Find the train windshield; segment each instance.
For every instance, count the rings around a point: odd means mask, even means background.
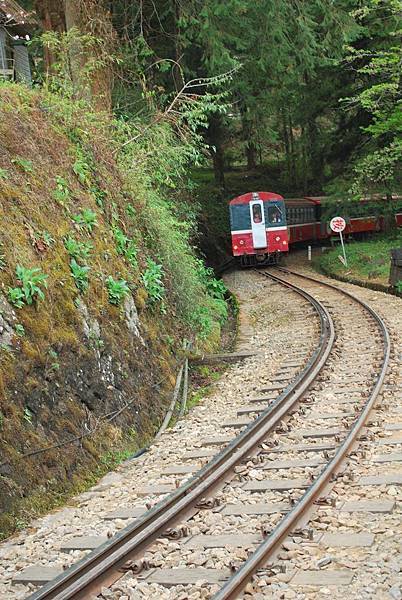
[[[268,221],[270,225],[284,225],[285,223],[284,209],[282,205],[278,203],[268,203]]]
[[[253,215],[253,219],[254,223],[262,223],[263,219],[262,212],[260,204],[255,204],[252,209]]]

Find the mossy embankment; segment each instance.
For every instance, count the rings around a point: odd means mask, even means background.
[[[378,235],[367,241],[358,241],[347,243],[345,247],[347,259],[347,267],[340,260],[338,255],[342,254],[340,246],[328,250],[323,254],[315,259],[314,263],[315,267],[326,275],[366,286],[384,290],[388,289],[389,285],[390,263],[390,249],[402,247],[402,232],[396,231],[386,235]]]
[[[0,537],[89,483],[128,452],[136,449],[152,436],[167,410],[184,337],[209,351],[218,345],[226,308],[209,273],[194,254],[193,225],[184,216],[191,199],[187,191],[176,184],[168,189],[164,170],[174,167],[172,157],[163,162],[165,148],[176,153],[172,131],[162,124],[148,134],[158,139],[161,162],[150,150],[149,139],[137,144],[125,144],[133,133],[109,116],[92,113],[89,108],[42,91],[33,91],[17,85],[0,84],[0,512]]]

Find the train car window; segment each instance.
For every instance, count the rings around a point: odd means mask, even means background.
[[[283,221],[283,212],[280,206],[276,204],[270,203],[268,206],[268,220],[270,224],[281,224]]]
[[[253,210],[253,222],[256,223],[262,223],[263,220],[261,206],[260,204],[254,204],[253,207],[252,212]]]
[[[293,207],[291,210],[291,223],[294,224],[296,223],[295,209]]]
[[[251,219],[249,207],[249,204],[241,204],[239,205],[232,205],[230,208],[230,213],[231,227],[232,231],[247,230],[251,230]]]

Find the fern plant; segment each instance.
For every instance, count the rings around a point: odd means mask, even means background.
[[[126,296],[128,296],[130,292],[130,288],[125,280],[116,280],[110,275],[106,280],[106,285],[108,292],[109,302],[114,305],[118,306]]]
[[[90,270],[90,266],[85,266],[78,264],[76,260],[73,257],[70,263],[71,274],[79,291],[83,293],[88,289],[89,285],[89,281],[88,274]]]

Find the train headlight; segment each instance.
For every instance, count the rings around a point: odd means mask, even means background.
[[[282,242],[284,246],[285,245],[288,243],[285,241]]]
[[[238,247],[236,244],[234,247],[234,250],[237,250],[238,248]]]

